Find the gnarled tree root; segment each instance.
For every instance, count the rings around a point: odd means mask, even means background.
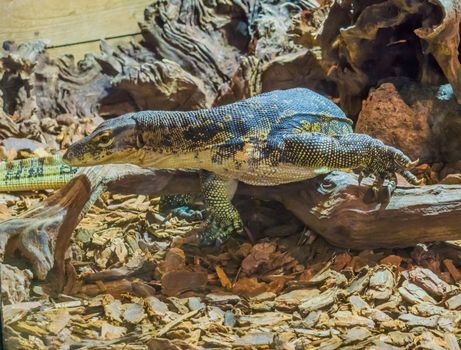
[[[280,202],[304,224],[334,245],[346,248],[358,249],[411,246],[418,243],[461,239],[461,185],[438,185],[418,187],[398,187],[388,205],[366,200],[368,188],[367,183],[359,186],[357,176],[349,173],[335,172],[306,181],[273,187],[259,187],[240,184],[236,195]],[[64,263],[65,253],[70,243],[71,234],[87,210],[102,191],[155,195],[178,193],[199,193],[199,178],[195,172],[140,169],[134,166],[109,165],[83,168],[73,180],[38,206],[12,219],[0,223],[0,254],[7,255],[19,250],[31,263],[36,277],[40,279],[52,278],[57,289],[61,290],[64,284]]]

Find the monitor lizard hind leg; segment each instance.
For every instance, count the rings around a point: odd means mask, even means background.
[[[207,205],[209,214],[206,220],[206,225],[202,232],[199,234],[198,238],[201,245],[210,246],[214,245],[218,246],[227,240],[233,232],[241,232],[243,229],[243,224],[238,212],[231,202],[237,188],[238,181],[221,176],[215,174],[207,171],[201,171],[200,175],[201,179],[202,192]]]

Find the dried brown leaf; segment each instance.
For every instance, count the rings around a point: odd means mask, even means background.
[[[240,279],[234,284],[232,288],[232,292],[238,295],[249,297],[253,297],[264,292],[268,291],[268,285],[262,282],[258,282],[256,277],[249,278],[245,277]]]
[[[159,266],[159,270],[164,274],[171,271],[183,270],[185,266],[185,255],[184,251],[178,248],[174,247],[170,249],[169,249],[166,255],[164,260]]]
[[[388,255],[388,256],[380,260],[380,263],[385,265],[389,265],[397,267],[401,267],[399,266],[401,265],[403,258],[397,255]]]
[[[452,260],[450,259],[444,259],[443,262],[444,265],[447,269],[455,282],[460,282],[461,280],[461,270],[460,270],[454,265]]]
[[[194,291],[202,289],[205,287],[208,281],[207,274],[206,272],[198,272],[183,270],[181,271],[172,271],[165,273],[162,277],[162,289],[163,293],[169,296],[176,296],[186,291]]]
[[[232,287],[232,283],[223,269],[218,265],[216,265],[215,268],[217,274],[223,288],[230,290]]]
[[[351,260],[352,260],[352,256],[346,252],[342,252],[344,253],[337,254],[335,257],[333,262],[331,266],[332,269],[339,272],[340,271],[350,264]]]

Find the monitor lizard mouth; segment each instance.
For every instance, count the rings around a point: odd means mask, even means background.
[[[67,150],[63,156],[63,160],[66,164],[79,167],[82,166],[90,166],[104,163],[108,160],[109,152],[108,143],[113,143],[114,140],[109,140],[108,135],[103,135],[102,144],[99,135],[91,134],[72,144]]]
[[[106,163],[108,158],[104,152],[98,152],[97,156],[79,152],[79,150],[76,146],[75,143],[72,147],[67,150],[63,156],[63,161],[68,165],[78,167],[91,166]]]
[[[88,164],[87,162],[91,160],[89,159],[85,159],[88,157],[84,157],[84,153],[82,148],[81,141],[77,141],[79,142],[74,143],[67,149],[62,158],[64,162],[65,163],[72,166],[83,166]]]
[[[127,163],[138,164],[142,164],[144,155],[144,153],[137,149],[131,148],[127,148],[119,150],[107,149],[101,149],[96,152],[86,152],[85,150],[80,151],[85,148],[85,144],[80,145],[78,144],[73,144],[72,147],[67,150],[63,156],[63,161],[68,165],[78,167],[90,166],[106,164]]]

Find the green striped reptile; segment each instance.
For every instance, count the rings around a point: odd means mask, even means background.
[[[12,161],[8,161],[0,162],[0,192],[10,192],[49,189],[56,189],[61,187],[73,178],[78,169],[77,167],[73,167],[63,163],[61,155],[57,154],[49,157],[37,158],[31,158]]]
[[[78,170],[78,167],[70,166],[64,163],[60,154],[56,154],[48,157],[21,159],[19,160],[0,162],[0,192],[11,192],[32,191],[50,189],[59,189],[72,179]],[[159,205],[159,210],[162,214],[166,214],[170,213],[181,218],[189,220],[194,220],[201,219],[202,215],[201,211],[191,209],[190,206],[194,199],[194,197],[187,195],[170,195],[166,196],[162,196]]]
[[[64,161],[73,166],[87,166],[112,163],[130,163],[145,167],[176,169],[195,169],[200,172],[203,195],[208,205],[209,211],[206,225],[199,237],[202,243],[207,245],[220,244],[232,233],[243,229],[242,221],[231,201],[239,181],[254,185],[275,185],[308,179],[335,170],[349,171],[360,168],[362,176],[374,175],[376,179],[373,188],[378,189],[388,180],[386,187],[390,196],[397,184],[396,173],[400,173],[412,184],[420,184],[415,176],[408,171],[418,163],[413,162],[399,150],[385,145],[380,141],[364,134],[352,133],[352,121],[331,101],[308,89],[297,88],[266,93],[228,105],[210,109],[187,112],[170,111],[147,111],[127,114],[104,122],[90,135],[71,145],[64,156]]]

